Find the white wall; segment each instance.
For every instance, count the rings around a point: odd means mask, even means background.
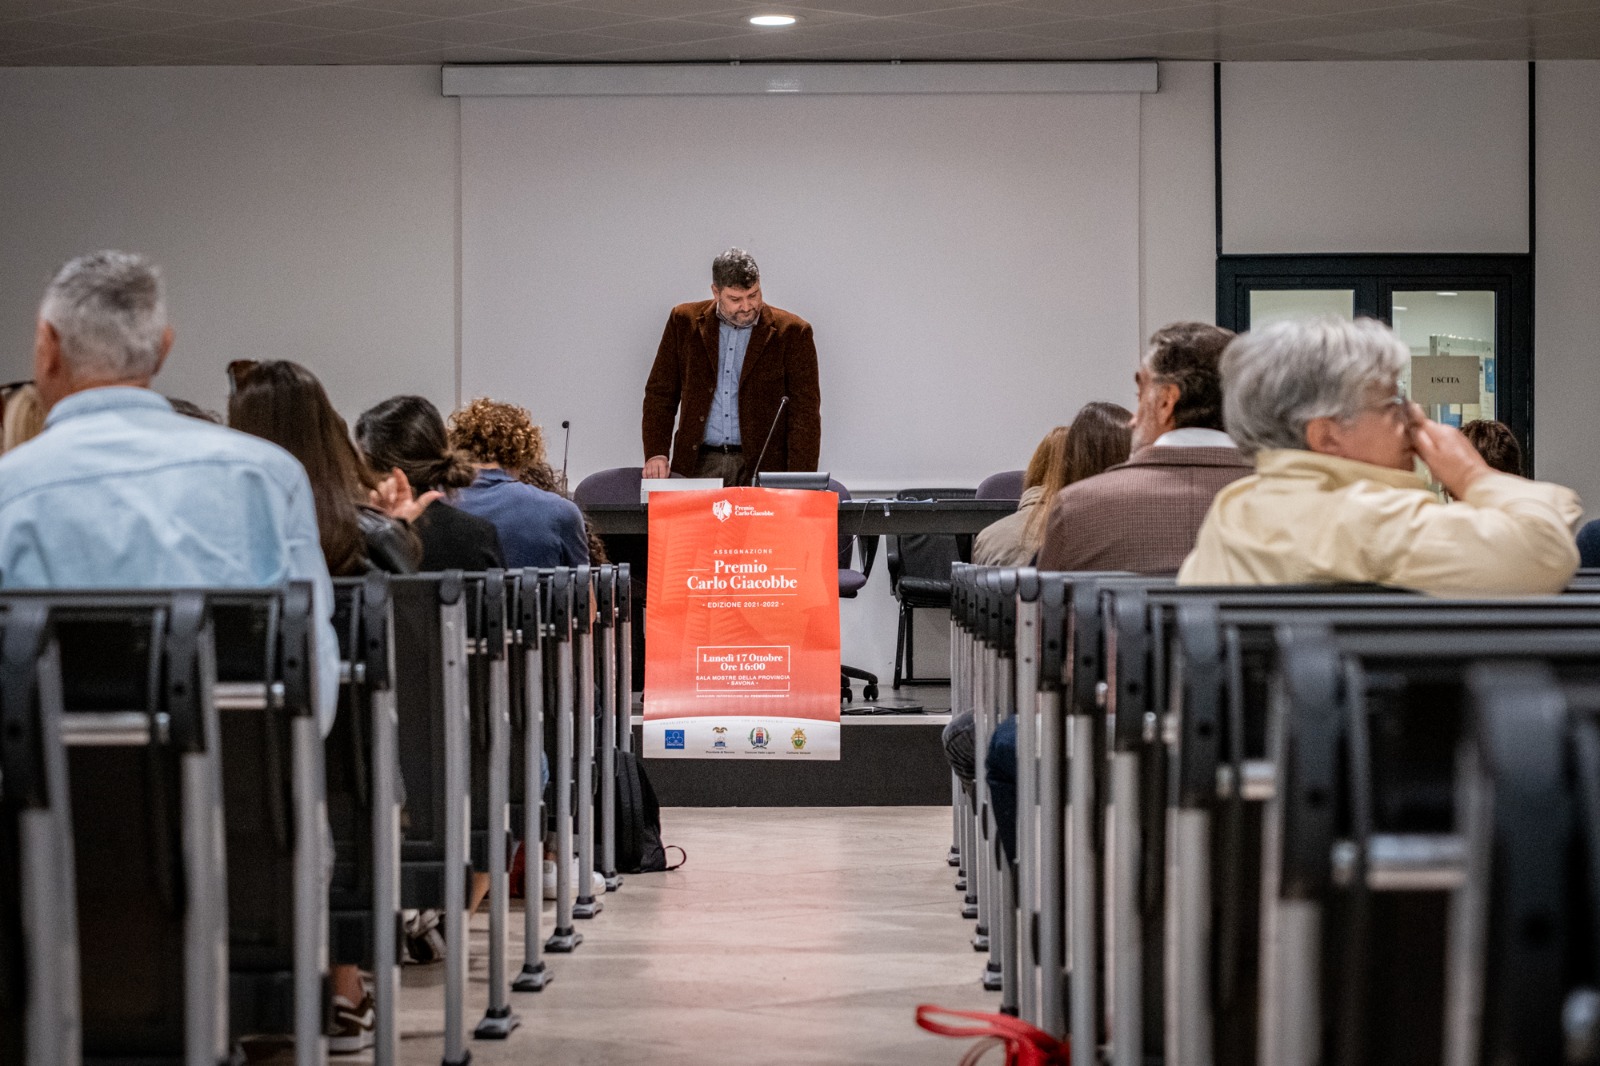
[[[750,248],[762,265],[765,298],[808,319],[815,329],[822,389],[822,467],[850,487],[967,484],[1023,463],[1043,433],[1087,401],[1126,391],[1124,365],[1138,348],[1139,93],[983,95],[954,91],[940,95],[579,96],[465,99],[462,103],[462,382],[466,395],[494,395],[527,405],[546,424],[582,418],[572,458],[577,471],[641,463],[640,396],[671,305],[708,298],[710,259],[729,244]],[[767,426],[742,426],[746,448],[758,449]]]
[[[1600,61],[1539,63],[1536,86],[1539,121],[1537,142],[1537,238],[1535,260],[1535,435],[1540,476],[1574,487],[1584,498],[1590,517],[1600,513],[1600,424],[1595,414],[1600,398],[1600,213],[1600,124],[1596,118],[1600,97]]]
[[[1162,325],[1181,320],[1215,321],[1215,257],[1213,115],[1213,68],[1211,63],[1164,63],[1159,66],[1160,91],[1141,96],[1140,181],[1141,338],[1146,338]],[[1126,394],[1104,397],[1133,407],[1130,359]]]
[[[1527,66],[1517,62],[1362,62],[1358,63],[1236,63],[1223,66],[1222,109],[1224,250],[1228,253],[1407,253],[1506,253],[1527,251]]]
[[[438,70],[431,67],[0,69],[0,203],[6,205],[0,247],[0,376],[30,377],[33,318],[44,283],[64,259],[100,247],[119,247],[148,253],[165,268],[178,342],[157,387],[219,409],[227,396],[223,369],[230,359],[289,358],[311,366],[347,415],[399,392],[419,392],[447,408],[453,404],[456,339],[456,105],[439,96]]]

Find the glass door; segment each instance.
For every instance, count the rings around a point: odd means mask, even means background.
[[[1522,445],[1528,471],[1534,471],[1533,441],[1532,260],[1528,255],[1441,256],[1431,255],[1302,255],[1298,256],[1221,256],[1217,263],[1217,324],[1241,332],[1284,317],[1323,313],[1376,317],[1389,323],[1409,349],[1413,360],[1403,378],[1403,388],[1437,420],[1458,426],[1478,418],[1506,422]]]
[[[1432,419],[1458,427],[1469,421],[1496,419],[1496,293],[1490,290],[1394,290],[1391,295],[1391,325],[1411,350],[1412,362],[1403,384],[1406,394],[1422,405]]]

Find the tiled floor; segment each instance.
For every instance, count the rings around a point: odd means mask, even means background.
[[[758,1064],[954,1064],[965,1045],[927,1035],[913,1025],[914,1006],[925,1001],[958,1008],[997,1009],[997,996],[983,992],[978,980],[985,957],[970,948],[971,923],[960,920],[953,870],[943,862],[950,837],[949,809],[919,808],[760,808],[670,809],[663,812],[664,837],[688,851],[688,865],[676,872],[629,876],[598,918],[579,924],[587,939],[575,954],[550,959],[557,978],[542,994],[512,994],[524,1025],[506,1042],[469,1041],[474,1063],[552,1066]],[[438,1066],[441,1050],[440,967],[410,967],[403,974],[401,1062],[406,1066]],[[486,992],[486,920],[474,921],[468,1028],[482,1016]],[[512,912],[511,972],[521,966],[522,914]],[[548,904],[543,918],[547,932],[554,920]]]

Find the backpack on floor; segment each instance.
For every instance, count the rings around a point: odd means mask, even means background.
[[[655,872],[678,868],[683,862],[668,867],[664,847],[661,840],[659,803],[640,760],[631,753],[618,751],[617,756],[615,843],[615,857],[618,871],[624,873]]]

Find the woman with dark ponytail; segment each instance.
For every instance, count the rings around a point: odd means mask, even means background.
[[[446,503],[452,491],[471,485],[477,475],[470,456],[449,447],[444,421],[436,407],[423,396],[405,395],[387,399],[363,413],[356,424],[356,439],[370,469],[379,476],[390,476],[419,497],[432,490],[446,494],[444,500],[434,500],[411,524],[423,547],[421,570],[428,571],[451,569],[478,571],[504,565],[500,540],[493,524]]]

